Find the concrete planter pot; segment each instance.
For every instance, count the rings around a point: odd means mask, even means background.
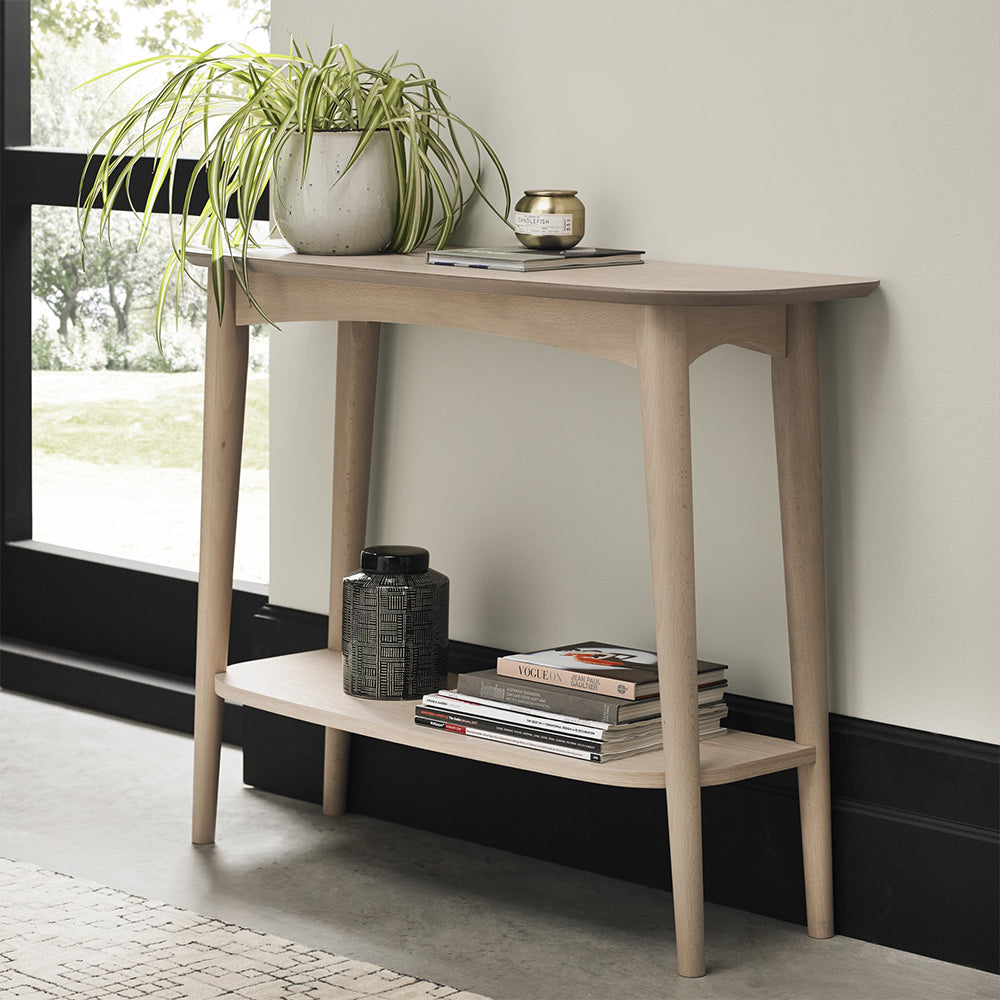
[[[314,133],[304,182],[302,174],[304,137],[297,133],[288,139],[275,162],[273,212],[278,229],[297,253],[322,255],[342,254],[347,255],[373,254],[384,250],[392,238],[396,218],[397,186],[390,137],[385,131],[374,134],[362,154],[345,175],[344,170],[362,134],[356,131]]]

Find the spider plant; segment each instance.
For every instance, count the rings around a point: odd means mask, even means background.
[[[166,187],[174,248],[162,276],[156,310],[156,336],[159,344],[168,291],[184,279],[186,250],[194,244],[210,248],[210,271],[220,318],[224,307],[224,258],[232,256],[237,283],[257,307],[249,287],[247,253],[260,244],[251,229],[256,209],[267,192],[278,154],[293,135],[302,134],[304,146],[303,177],[316,132],[354,130],[360,136],[348,170],[379,130],[387,131],[391,141],[398,193],[394,233],[386,251],[405,253],[430,240],[436,249],[445,246],[472,197],[478,194],[506,224],[510,208],[509,184],[499,159],[484,137],[448,108],[443,90],[415,63],[398,63],[396,54],[377,68],[358,61],[346,44],[332,42],[320,59],[293,41],[288,55],[264,54],[244,45],[218,45],[187,55],[162,55],[140,60],[96,77],[89,85],[114,74],[125,74],[118,86],[139,74],[167,69],[168,77],[102,134],[89,154],[79,192],[79,222],[85,255],[87,232],[96,217],[100,237],[110,236],[111,207],[123,191],[140,222],[138,244],[145,238],[158,194]],[[132,174],[144,157],[153,157],[153,179],[142,204],[134,204],[128,191]],[[179,161],[196,139],[201,152],[181,197],[173,185]],[[505,196],[502,210],[493,205],[482,186],[483,173],[490,163],[497,172]],[[201,175],[207,179],[208,198],[200,208],[195,202],[195,182]]]

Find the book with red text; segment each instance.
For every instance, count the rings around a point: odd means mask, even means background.
[[[595,641],[589,641],[532,652],[501,657],[497,661],[497,671],[500,676],[634,701],[654,697],[659,693],[656,653]],[[698,683],[712,683],[724,679],[725,665],[698,660]]]

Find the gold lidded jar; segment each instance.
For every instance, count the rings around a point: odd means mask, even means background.
[[[516,203],[514,213],[514,226],[515,234],[520,243],[529,249],[550,250],[568,249],[578,244],[583,237],[585,225],[585,211],[583,203],[576,197],[577,191],[566,189],[527,189],[523,197]]]

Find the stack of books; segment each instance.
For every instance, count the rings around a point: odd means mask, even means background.
[[[457,689],[426,695],[415,709],[415,723],[457,734],[504,743],[600,763],[662,749],[659,688],[655,653],[598,642],[587,642],[499,658],[496,669],[459,674]],[[721,723],[729,711],[724,699],[726,666],[698,660],[699,735],[702,740],[726,733]]]

